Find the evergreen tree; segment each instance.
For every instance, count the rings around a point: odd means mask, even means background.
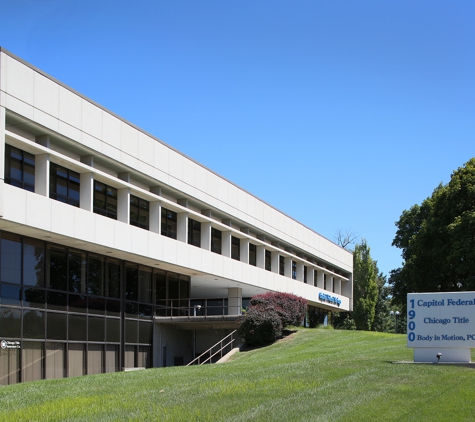
[[[356,245],[353,254],[353,284],[354,288],[353,299],[353,318],[356,324],[357,329],[364,330],[371,330],[374,321],[376,305],[378,298],[378,286],[377,282],[378,278],[376,262],[371,258],[370,249],[364,238],[360,243]]]

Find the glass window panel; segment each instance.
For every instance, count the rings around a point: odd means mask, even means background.
[[[139,301],[144,302],[150,303],[152,294],[151,290],[152,286],[151,284],[152,274],[152,269],[145,267],[140,267],[139,272]]]
[[[69,331],[68,329],[69,336],[69,340],[78,341],[86,341],[87,337],[87,321],[86,316],[78,315],[73,315],[69,314]]]
[[[46,338],[53,340],[67,340],[67,314],[60,313],[48,312],[47,315],[47,327]]]
[[[168,281],[168,299],[178,299],[179,297],[179,287],[178,276],[177,274],[169,273],[167,277]]]
[[[97,344],[88,344],[88,353],[87,364],[88,368],[87,373],[90,374],[99,374],[103,372],[104,352],[104,346]]]
[[[23,337],[30,339],[45,339],[45,312],[37,310],[24,310],[23,317]]]
[[[67,290],[67,257],[66,250],[55,247],[51,247],[47,249],[47,286],[53,289],[63,290]]]
[[[69,291],[77,293],[85,293],[86,279],[86,254],[82,252],[76,252],[70,251],[68,255],[69,271]]]
[[[124,366],[127,368],[131,368],[135,367],[135,352],[136,346],[125,346],[124,357]]]
[[[105,342],[105,318],[88,316],[88,340],[90,341]]]
[[[87,310],[87,299],[85,295],[81,295],[69,294],[69,311],[72,312],[78,312],[85,313]]]
[[[128,318],[137,318],[139,314],[139,304],[136,302],[126,302],[125,306],[126,316]]]
[[[44,343],[34,342],[22,342],[22,378],[23,382],[39,380],[43,379],[44,375],[43,371],[44,347]]]
[[[67,311],[67,295],[66,293],[54,292],[50,291],[48,292],[47,293],[47,308],[51,310],[54,310]]]
[[[33,286],[44,287],[44,274],[45,252],[44,242],[38,241],[33,239],[25,238],[23,241],[23,284],[29,286]]]
[[[188,244],[190,244],[199,247],[201,246],[201,223],[190,218],[188,220]]]
[[[138,359],[137,366],[140,367],[148,368],[150,367],[151,349],[150,347],[146,346],[139,346],[138,354],[137,359]]]
[[[23,293],[23,306],[27,307],[38,308],[45,308],[45,291],[43,290],[31,288],[24,288]]]
[[[119,363],[119,346],[117,345],[113,345],[107,344],[106,347],[106,361],[105,372],[108,373],[113,372],[117,372],[120,370]]]
[[[211,251],[215,253],[221,254],[222,249],[221,246],[222,232],[214,228],[211,228]]]
[[[31,186],[34,191],[35,179],[35,173],[34,160],[32,164],[24,162],[23,167],[23,175],[25,187],[27,185]]]
[[[139,304],[139,317],[144,318],[148,318],[149,320],[153,313],[153,309],[151,305],[149,305]]]
[[[138,337],[138,321],[136,320],[125,320],[125,342],[128,343],[137,343]]]
[[[0,291],[1,292],[0,299],[0,304],[6,305],[10,305],[21,306],[21,286],[16,285],[4,284],[0,284]]]
[[[137,301],[138,299],[138,267],[126,266],[126,287],[125,296],[126,300],[130,300]]]
[[[233,236],[232,237],[232,243],[231,258],[236,260],[240,260],[240,239]]]
[[[62,378],[66,375],[65,373],[65,369],[66,343],[46,342],[45,369],[46,367],[45,376],[46,379],[58,379]]]
[[[104,276],[104,261],[102,257],[95,256],[93,255],[89,255],[88,260],[88,293],[94,295],[103,296],[104,294],[103,284]]]
[[[20,357],[21,349],[0,349],[0,385],[7,385],[14,384],[20,382]]]
[[[207,310],[206,308],[207,315],[224,315],[223,308],[223,301],[220,299],[208,299],[207,302]]]
[[[186,276],[181,275],[180,278],[180,298],[183,299],[188,299],[189,297],[190,283],[190,278]]]
[[[249,264],[255,266],[256,266],[256,245],[252,244],[249,244]]]
[[[106,296],[116,298],[120,298],[120,266],[118,261],[108,260],[106,268]]]
[[[168,237],[175,239],[177,238],[177,213],[162,207],[161,216],[161,234]]]
[[[154,273],[155,280],[156,298],[156,303],[163,303],[162,301],[166,300],[167,296],[167,290],[166,273],[161,271],[162,270],[155,270]]]
[[[85,361],[85,344],[76,344],[70,343],[68,346],[68,369],[69,377],[81,376],[86,374]]]
[[[109,299],[106,301],[107,311],[107,315],[110,316],[120,316],[120,301],[118,300],[113,300]]]
[[[88,296],[88,305],[89,313],[104,315],[105,313],[106,299],[102,298]]]
[[[120,319],[110,318],[106,318],[106,325],[107,329],[106,336],[106,341],[109,342],[115,342],[119,343],[120,341]]]
[[[152,323],[140,321],[139,324],[139,343],[144,343],[149,344],[151,343],[152,327]]]
[[[0,308],[0,338],[4,339],[21,338],[21,309],[4,308]]]
[[[6,233],[2,233],[1,246],[1,258],[0,281],[12,283],[21,284],[21,238],[18,236]]]

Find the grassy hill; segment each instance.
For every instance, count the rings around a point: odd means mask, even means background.
[[[70,420],[105,421],[109,420],[150,421],[391,421],[475,421],[475,369],[463,367],[432,365],[396,364],[392,361],[412,360],[412,349],[407,349],[405,336],[379,333],[299,329],[296,333],[269,347],[238,353],[229,363],[186,368],[176,367],[36,382],[0,387],[0,421],[63,421]]]

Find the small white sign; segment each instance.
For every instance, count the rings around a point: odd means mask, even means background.
[[[15,341],[1,340],[0,343],[0,348],[1,350],[10,349],[19,349],[20,347],[20,343],[19,341]]]
[[[407,348],[475,348],[475,292],[451,292],[449,293],[412,293],[407,295]]]

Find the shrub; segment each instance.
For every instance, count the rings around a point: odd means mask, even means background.
[[[238,332],[244,340],[249,346],[258,346],[272,343],[282,336],[282,322],[277,312],[272,309],[259,306],[253,306],[255,307],[250,307],[242,319]]]
[[[307,308],[307,303],[304,298],[288,293],[277,293],[270,292],[263,294],[254,296],[250,301],[250,307],[261,307],[265,309],[274,309],[278,314],[281,320],[283,328],[293,325],[293,326],[297,326],[301,325],[302,321],[306,314]]]
[[[255,296],[251,298],[249,307],[247,313],[241,319],[241,324],[239,329],[239,333],[248,345],[254,346],[268,344],[273,342],[282,336],[282,329],[290,325],[300,325],[306,313],[307,307],[306,300],[298,296],[285,293],[269,293]]]

